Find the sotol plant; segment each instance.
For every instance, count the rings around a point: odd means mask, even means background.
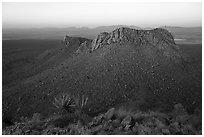
[[[54,99],[53,105],[57,108],[61,110],[65,110],[71,113],[72,112],[74,112],[76,105],[74,97],[70,94],[64,93],[61,94],[55,98]]]
[[[84,111],[85,106],[87,105],[88,97],[85,97],[83,94],[82,96],[78,96],[78,98],[75,98],[75,101],[77,109],[81,111]]]
[[[63,93],[58,96],[59,97],[54,98],[54,100],[53,105],[57,108],[61,110],[65,110],[71,113],[75,112],[80,113],[78,112],[82,113],[83,112],[86,105],[88,101],[88,97],[85,97],[84,95],[76,97],[75,97],[70,94],[66,93]]]
[[[75,114],[77,117],[78,121],[77,125],[86,125],[90,119],[88,115],[86,114],[85,109],[86,106],[88,101],[88,97],[83,96],[85,95],[80,96],[80,94],[76,99],[75,97],[76,109]]]

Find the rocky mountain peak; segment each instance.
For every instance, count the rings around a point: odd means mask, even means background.
[[[157,28],[153,30],[139,30],[123,27],[121,27],[109,33],[105,32],[101,33],[93,40],[92,45],[92,50],[95,50],[105,45],[109,45],[113,43],[124,43],[128,42],[129,43],[133,43],[139,45],[149,43],[155,45],[156,45],[160,42],[169,43],[167,44],[175,45],[174,39],[172,35],[166,30],[161,28]]]
[[[122,27],[121,27],[109,33],[105,32],[101,33],[92,41],[91,50],[93,51],[100,48],[116,43],[121,44],[125,44],[123,45],[129,44],[133,45],[138,46],[150,45],[151,47],[156,49],[164,55],[164,56],[172,58],[181,58],[182,54],[180,54],[180,52],[179,48],[175,43],[174,38],[171,33],[166,30],[161,28],[157,28],[152,30],[138,30],[130,28]]]

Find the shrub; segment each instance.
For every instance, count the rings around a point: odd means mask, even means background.
[[[65,93],[63,93],[58,96],[59,97],[54,98],[54,100],[53,105],[57,108],[61,110],[65,110],[71,113],[74,112],[76,105],[76,103],[74,97],[72,95]]]
[[[75,97],[70,94],[66,93],[63,93],[58,96],[59,97],[54,98],[54,100],[53,105],[57,108],[63,110],[65,110],[72,113],[73,112],[79,111],[80,112],[84,111],[85,106],[86,106],[88,101],[88,97],[83,96],[85,95],[79,96],[78,94],[78,97]]]
[[[85,97],[83,94],[82,96],[78,95],[79,96],[75,97],[69,94],[63,93],[64,94],[60,94],[57,98],[54,99],[54,103],[53,103],[55,107],[59,109],[60,111],[64,112],[65,109],[65,113],[62,114],[65,115],[70,114],[68,113],[74,114],[74,119],[81,123],[83,125],[90,121],[90,120],[89,116],[85,113],[85,108],[87,104],[88,100],[88,97]],[[60,121],[63,121],[63,117],[62,120]],[[65,122],[67,121],[64,122],[66,123],[69,121]]]
[[[84,109],[86,106],[88,101],[88,97],[86,97],[83,95],[81,96],[77,96],[79,97],[75,98],[76,109],[80,111],[80,112],[84,111]]]
[[[78,123],[83,124],[81,125],[85,125],[90,121],[90,117],[86,114],[85,109],[86,106],[88,101],[88,97],[86,97],[83,95],[81,96],[77,96],[79,97],[75,98],[76,107],[75,114],[76,115],[78,119]]]

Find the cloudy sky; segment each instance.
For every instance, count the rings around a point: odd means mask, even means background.
[[[69,27],[73,26],[78,27],[91,27],[111,25],[133,25],[141,27],[148,27],[171,26],[182,26],[186,27],[201,26],[202,24],[202,3],[27,3],[2,3],[2,20],[3,28],[19,28],[54,27]]]

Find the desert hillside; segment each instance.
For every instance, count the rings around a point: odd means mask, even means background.
[[[3,119],[8,119],[17,120],[22,116],[31,116],[36,112],[40,113],[45,116],[47,116],[57,111],[53,105],[53,99],[61,94],[68,93],[74,96],[85,96],[89,98],[85,110],[90,115],[105,111],[109,108],[129,101],[134,102],[135,109],[144,111],[151,110],[159,110],[163,112],[171,111],[175,103],[181,103],[190,113],[194,112],[195,108],[201,108],[201,77],[197,67],[193,65],[190,58],[182,52],[182,50],[175,44],[174,37],[166,30],[161,28],[152,30],[138,30],[130,28],[121,27],[109,33],[105,32],[100,33],[94,40],[76,37],[70,37],[66,40],[67,45],[63,44],[55,49],[48,50],[36,57],[34,64],[30,64],[23,69],[29,74],[27,78],[15,86],[7,86],[3,88]]]

